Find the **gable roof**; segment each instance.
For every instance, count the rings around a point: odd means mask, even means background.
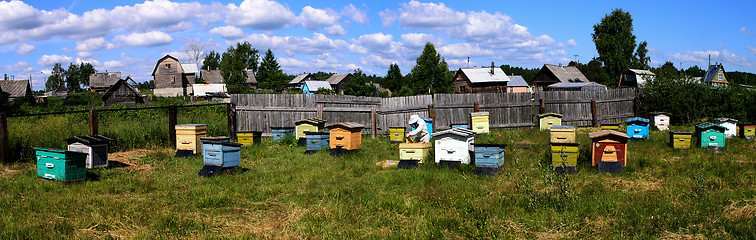
[[[648,75],[655,76],[657,75],[649,70],[635,69],[628,69],[624,72],[631,72],[637,75]]]
[[[304,85],[308,88],[310,92],[314,92],[322,88],[330,90],[332,90],[332,88],[329,82],[327,81],[304,81]]]
[[[310,78],[311,80],[312,77],[310,73],[304,73],[297,76],[288,83],[291,84],[297,84],[308,78]]]
[[[247,74],[247,78],[246,83],[251,84],[256,84],[258,83],[256,79],[256,77],[253,70],[249,69],[246,70]]]
[[[129,84],[124,80],[119,80],[104,93],[102,98],[104,102],[112,96],[119,88],[124,87],[128,90],[127,91],[136,96],[142,97],[141,96],[141,94],[138,89],[135,88]],[[137,101],[139,101],[143,103],[143,99],[142,101],[139,97]]]
[[[0,82],[0,89],[5,92],[9,94],[9,97],[24,97],[31,92],[29,80],[5,80]]]
[[[472,83],[498,83],[507,82],[511,81],[501,68],[493,67],[493,73],[492,75],[490,66],[485,68],[460,68],[457,74],[461,74],[468,80]]]
[[[220,73],[220,70],[206,70],[202,69],[201,72],[201,78],[207,83],[223,83],[223,79]]]
[[[332,85],[336,85],[340,83],[345,79],[348,77],[352,76],[351,72],[346,74],[335,74],[333,75],[329,78],[326,80]]]
[[[548,64],[545,64],[541,71],[545,70],[544,69],[551,73],[555,78],[561,82],[565,83],[576,82],[590,82],[590,80],[586,78],[578,68],[574,66],[560,66]]]
[[[159,59],[156,63],[154,68],[153,69],[151,76],[154,76],[159,64],[164,60],[168,58],[174,59],[175,61],[179,63],[180,67],[181,66],[180,61],[176,58],[169,55],[165,55],[165,56]],[[183,71],[183,66],[182,68],[182,73]]]
[[[702,79],[704,83],[711,83],[721,68],[722,72],[726,72],[721,64],[716,64],[714,65],[710,65],[708,70],[705,74]]]
[[[64,85],[66,84],[61,84],[52,92],[69,92],[69,89]]]
[[[113,85],[119,80],[121,79],[121,72],[105,72],[103,73],[99,72],[95,72],[89,76],[89,84],[90,88],[108,88]]]
[[[528,83],[526,82],[522,76],[518,76],[509,76],[510,80],[507,84],[508,87],[529,87]]]
[[[197,66],[198,65],[193,64],[189,63],[191,64],[181,64],[182,68],[183,69],[185,74],[195,74],[199,72]]]

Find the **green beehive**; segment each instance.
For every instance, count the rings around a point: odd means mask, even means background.
[[[562,119],[563,115],[562,114],[552,113],[545,113],[539,115],[539,126],[540,130],[547,130],[552,126],[561,126]]]
[[[720,125],[708,122],[695,125],[696,129],[697,142],[700,147],[705,148],[712,148],[719,149],[725,147],[725,134],[726,128]]]
[[[86,153],[55,149],[39,148],[34,148],[36,152],[37,164],[37,171],[38,177],[54,180],[63,181],[69,181],[84,180],[86,177],[86,161],[88,154]]]

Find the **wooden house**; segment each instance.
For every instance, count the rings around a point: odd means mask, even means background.
[[[453,82],[455,93],[459,94],[462,93],[507,93],[507,83],[510,82],[510,78],[503,72],[503,70],[492,65],[491,67],[483,68],[460,68],[456,73]]]
[[[428,157],[431,150],[433,146],[432,143],[400,143],[399,146],[399,151],[400,161],[397,168],[403,168],[407,169],[416,167],[419,163],[424,163],[424,160]]]
[[[651,113],[653,121],[655,127],[661,131],[663,131],[668,130],[671,123],[671,114],[664,112],[653,112]]]
[[[128,106],[136,104],[144,104],[146,101],[144,96],[142,96],[138,89],[133,86],[129,84],[124,80],[119,80],[104,93],[102,97],[102,100],[105,106],[120,104]]]
[[[347,83],[353,79],[353,75],[350,73],[346,73],[348,74],[335,74],[333,75],[329,78],[327,80],[336,94],[344,94],[344,87]]]
[[[100,167],[107,167],[108,163],[108,144],[113,139],[100,135],[93,136],[79,136],[66,139],[68,145],[66,150],[71,151],[82,152],[87,154],[85,167],[89,169]]]
[[[158,60],[151,74],[154,78],[155,89],[154,90],[154,95],[167,97],[172,96],[186,96],[192,93],[191,85],[194,84],[197,72],[197,67],[193,64],[181,64],[178,59],[169,55],[167,55]]]
[[[33,94],[29,80],[4,80],[0,82],[0,89],[8,95],[8,101],[12,101],[18,99],[24,98],[30,100],[34,98]]]
[[[317,132],[324,129],[326,121],[321,119],[315,118],[311,118],[309,119],[305,119],[299,120],[294,122],[295,126],[295,137],[298,141],[302,141],[301,147],[305,145],[305,132]]]
[[[708,122],[695,125],[697,141],[697,145],[703,148],[710,148],[714,150],[720,149],[725,147],[725,134],[726,128],[720,125],[713,123]]]
[[[60,84],[56,89],[49,91],[45,92],[45,97],[55,97],[63,99],[67,98],[69,91],[69,89],[64,85],[66,84]]]
[[[405,139],[405,127],[390,127],[389,130],[389,137],[390,143],[403,143]]]
[[[473,144],[474,160],[476,167],[475,173],[479,175],[495,175],[503,166],[505,162],[505,156],[504,152],[507,144]]]
[[[187,155],[198,154],[202,150],[201,145],[200,138],[205,137],[207,132],[207,124],[184,124],[175,126],[176,136],[176,147],[177,151],[188,151],[192,153]]]
[[[756,137],[756,124],[750,123],[748,124],[742,124],[740,129],[740,133],[741,137],[748,139],[755,139]]]
[[[557,83],[547,86],[545,90],[548,91],[606,91],[607,87],[603,85],[593,82],[569,82],[567,83]]]
[[[637,117],[626,119],[627,125],[626,129],[628,135],[631,139],[640,140],[647,140],[649,137],[649,128],[650,130],[649,123],[650,123],[649,119]]]
[[[309,73],[304,73],[297,76],[289,82],[288,86],[289,88],[298,89],[302,89],[303,86],[305,81],[313,81],[317,80]]]
[[[576,142],[576,138],[575,127],[573,126],[552,126],[549,128],[550,136],[550,142],[553,143],[572,143]]]
[[[358,123],[352,122],[343,122],[329,125],[327,127],[330,131],[329,145],[332,150],[332,155],[335,151],[336,155],[338,155],[343,151],[350,151],[357,150],[361,148],[361,139],[362,141],[361,131],[364,127],[364,125]]]
[[[528,93],[530,88],[528,84],[522,76],[515,75],[508,77],[511,79],[510,80],[507,84],[507,92],[510,93]]]
[[[693,133],[689,132],[674,131],[670,131],[669,136],[670,134],[670,146],[671,146],[675,149],[689,149],[691,145],[691,141]]]
[[[579,156],[579,143],[575,142],[552,142],[550,145],[552,165],[553,170],[558,173],[562,174],[566,173],[573,174],[576,172],[577,160]]]
[[[237,138],[237,142],[245,146],[250,146],[254,144],[259,144],[261,141],[262,132],[258,131],[238,131],[237,133],[236,131]]]
[[[533,80],[532,84],[535,88],[536,91],[541,91],[545,90],[547,86],[557,83],[571,83],[590,82],[580,71],[577,67],[573,66],[560,66],[548,64],[545,64],[537,74]]]
[[[107,71],[103,73],[97,72],[90,74],[89,79],[89,84],[91,91],[102,93],[106,92],[109,89],[117,82],[121,79],[121,72],[107,72]]]
[[[87,154],[82,152],[70,151],[56,149],[40,148],[34,148],[36,154],[37,166],[37,176],[42,178],[59,181],[73,181],[84,180],[86,177],[86,164]]]
[[[725,86],[729,84],[729,80],[722,64],[716,64],[714,65],[710,65],[704,76],[702,78],[703,83],[714,86],[714,87]]]
[[[716,124],[718,124],[726,128],[725,135],[726,138],[732,138],[736,136],[737,136],[737,124],[738,120],[730,118],[720,117],[721,118],[716,118],[714,122]]]
[[[656,77],[656,74],[648,70],[632,69],[627,69],[621,73],[620,79],[618,85],[620,87],[637,87],[644,84],[646,82],[652,80]]]
[[[627,144],[629,137],[627,134],[611,130],[601,130],[601,131],[590,133],[589,136],[592,142],[592,165],[594,166],[598,165],[600,173],[613,173],[621,171],[622,167],[626,166],[626,162],[628,157]]]
[[[330,149],[329,139],[330,141],[330,134],[327,132],[306,132],[305,135],[306,145],[306,149],[305,154],[311,154],[316,152],[320,150]]]
[[[457,128],[447,130],[431,134],[434,138],[435,148],[434,155],[436,164],[445,165],[469,164],[471,160],[470,153],[474,139],[475,132],[467,129]]]
[[[539,127],[541,131],[546,130],[547,130],[552,126],[561,126],[561,120],[563,116],[563,115],[555,113],[545,113],[539,115]]]
[[[205,165],[215,166],[225,168],[232,167],[236,167],[240,165],[240,151],[242,145],[238,143],[234,143],[227,141],[222,141],[206,140],[201,140],[204,166]]]
[[[470,113],[470,117],[471,129],[472,130],[477,134],[486,134],[490,133],[490,129],[489,112],[472,112],[474,113]]]
[[[316,81],[312,80],[312,81],[307,80],[309,81],[304,81],[301,88],[302,92],[306,94],[313,94],[319,90],[323,89],[326,90],[334,90],[328,81]]]

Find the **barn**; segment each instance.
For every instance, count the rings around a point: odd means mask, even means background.
[[[126,80],[119,80],[112,86],[106,91],[102,98],[104,104],[107,106],[118,104],[126,105],[143,104],[147,101],[145,99],[138,90],[126,82]]]

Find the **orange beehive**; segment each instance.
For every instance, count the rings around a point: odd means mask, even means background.
[[[361,131],[364,127],[364,125],[358,123],[352,122],[343,122],[329,125],[327,127],[330,131],[330,143],[329,145],[331,149],[356,150],[361,148]]]

